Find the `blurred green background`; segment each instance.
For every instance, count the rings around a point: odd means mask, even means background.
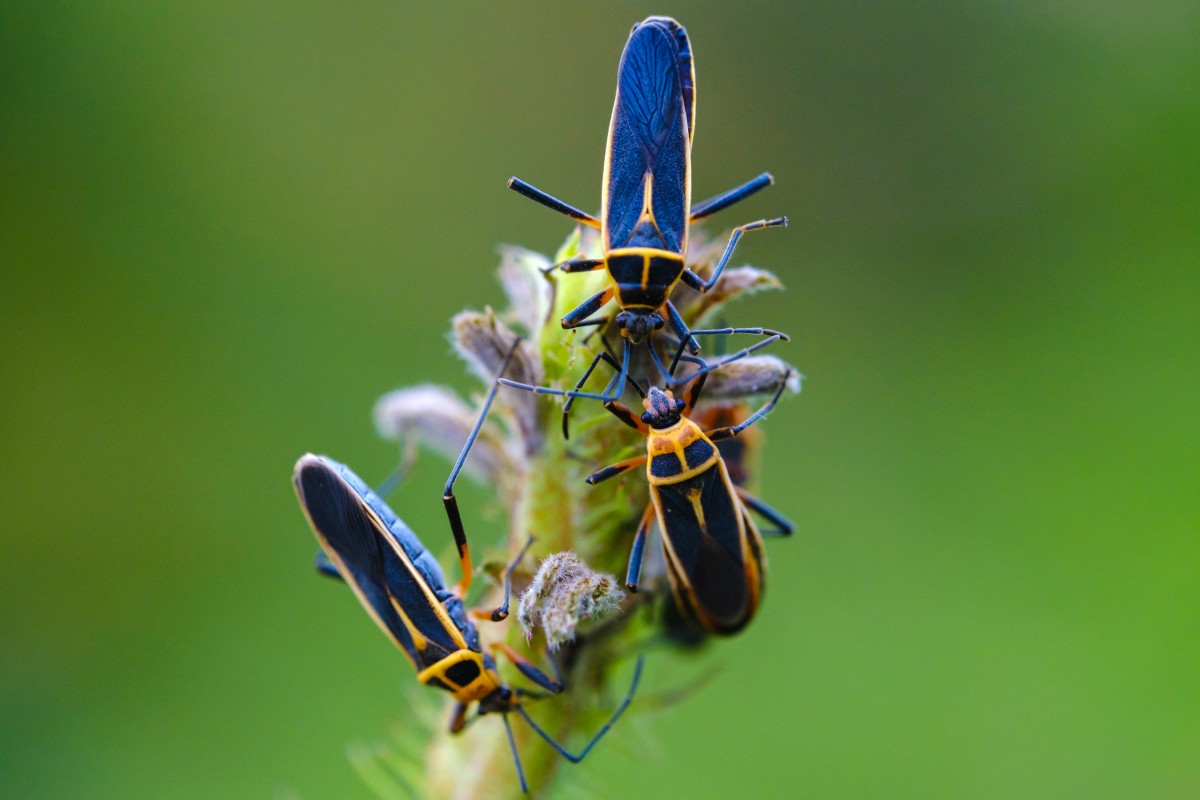
[[[663,7],[632,4],[407,7],[398,3],[4,4],[0,11],[0,266],[4,555],[0,562],[0,795],[7,797],[369,797],[343,755],[347,742],[376,740],[407,713],[413,674],[348,597],[310,574],[314,545],[288,484],[294,458],[308,450],[332,454],[376,481],[394,465],[395,450],[375,438],[368,414],[378,394],[427,379],[472,389],[444,339],[450,315],[503,300],[492,274],[499,242],[552,250],[570,224],[503,188],[513,173],[594,210],[617,60],[630,25],[651,13],[676,15],[690,30],[699,75],[694,192],[701,199],[769,168],[778,184],[719,222],[789,214],[789,229],[746,237],[738,260],[775,269],[789,289],[735,306],[736,323],[778,326],[795,335],[783,354],[806,372],[805,391],[773,414],[760,494],[800,522],[794,540],[770,542],[770,593],[753,627],[694,662],[652,655],[649,682],[667,689],[715,666],[719,676],[693,700],[663,711],[630,716],[576,774],[601,797],[1038,798],[1197,798],[1200,780],[1200,5],[1193,2],[939,4],[753,3]],[[447,465],[429,455],[393,501],[411,526],[433,542],[445,531],[438,493]]]

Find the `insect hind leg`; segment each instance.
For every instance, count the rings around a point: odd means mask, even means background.
[[[580,763],[626,711],[632,700],[640,680],[644,663],[644,656],[639,655],[636,664],[633,677],[628,691],[620,704],[608,720],[578,754],[573,754],[567,750],[536,723],[520,703],[514,707],[531,728],[559,754],[572,763]]]
[[[521,788],[522,794],[529,795],[529,789],[520,758],[512,728],[506,713],[502,718],[518,778]]]
[[[774,183],[773,175],[765,172],[746,183],[693,205],[690,217],[690,222],[695,222],[720,211],[748,197]]]
[[[750,494],[740,487],[734,487],[744,506],[753,511],[761,517],[776,526],[774,529],[758,531],[764,536],[791,536],[795,529],[795,524],[780,512],[756,497]]]
[[[443,502],[459,557],[462,576],[454,589],[460,597],[465,595],[470,586],[473,575],[473,567],[465,531],[456,497],[453,490],[454,485],[487,417],[498,388],[498,383],[493,383],[476,421],[444,487]],[[513,343],[501,367],[500,375],[503,375],[523,340],[518,336]],[[493,613],[493,619],[502,619],[508,615],[507,607],[496,609]],[[503,610],[502,616],[495,616]]]
[[[699,277],[696,273],[689,269],[684,270],[681,276],[683,282],[702,293],[706,293],[716,284],[727,265],[740,239],[746,232],[765,228],[781,226],[786,227],[787,223],[786,216],[769,220],[760,220],[742,225],[734,229],[724,252],[707,281]]]

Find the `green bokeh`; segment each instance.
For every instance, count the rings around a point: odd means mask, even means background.
[[[1200,261],[1200,4],[1168,3],[853,4],[828,2],[668,8],[615,5],[410,9],[404,4],[3,4],[0,13],[0,376],[4,558],[0,560],[0,795],[7,797],[368,797],[342,754],[347,742],[375,740],[408,709],[412,672],[345,594],[310,576],[313,545],[288,486],[292,461],[306,449],[332,454],[370,477],[386,474],[396,454],[373,436],[368,411],[384,390],[429,379],[469,387],[444,338],[452,312],[502,300],[490,273],[501,241],[552,250],[570,225],[503,188],[515,173],[589,209],[596,206],[616,60],[629,25],[650,13],[674,13],[690,30],[699,72],[694,191],[703,198],[769,168],[778,184],[720,222],[788,213],[791,227],[746,237],[740,259],[776,270],[789,290],[735,306],[738,323],[778,326],[795,334],[784,354],[807,373],[805,391],[773,414],[761,494],[800,523],[793,541],[772,541],[769,596],[752,629],[695,662],[651,654],[649,691],[672,689],[718,668],[716,679],[686,704],[630,717],[577,773],[600,797],[1039,798],[1195,798],[1200,786]],[[437,495],[447,465],[429,456],[394,500],[406,521],[432,541],[446,530]]]

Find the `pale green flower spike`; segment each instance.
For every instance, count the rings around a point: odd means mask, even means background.
[[[597,468],[644,452],[644,438],[618,422],[596,402],[583,399],[573,405],[570,442],[560,434],[561,402],[503,386],[462,473],[494,489],[507,514],[506,549],[490,553],[483,569],[495,576],[533,535],[532,553],[514,573],[514,588],[521,592],[515,621],[478,623],[483,644],[502,641],[549,671],[548,650],[566,665],[567,692],[527,705],[539,725],[568,748],[590,737],[613,711],[639,650],[658,634],[661,603],[673,603],[659,557],[647,556],[639,594],[627,595],[613,575],[624,575],[637,513],[649,500],[641,473],[589,487],[584,478]],[[596,231],[578,227],[552,258],[515,247],[502,247],[499,277],[511,304],[504,310],[465,311],[454,317],[451,343],[487,391],[518,334],[524,338],[504,377],[527,383],[570,389],[603,343],[595,329],[563,331],[560,317],[606,285],[607,273],[544,274],[551,265],[579,255],[599,256]],[[504,798],[521,796],[504,725],[488,719],[453,736],[447,731],[448,709],[430,715],[429,693],[413,681],[410,695],[415,704],[388,744],[353,747],[350,758],[363,779],[379,797]],[[381,437],[399,442],[407,465],[416,447],[424,446],[452,460],[462,446],[478,412],[449,388],[426,385],[390,392],[376,403],[374,418]],[[772,355],[748,357],[710,375],[705,394],[713,403],[733,403],[772,389],[790,369],[789,390],[799,391],[799,372]],[[691,325],[710,324],[723,304],[743,294],[781,286],[770,272],[751,267],[729,268],[708,295],[683,287],[672,299]],[[544,796],[566,762],[514,715],[510,720],[528,782],[536,796]],[[705,276],[722,245],[708,246],[693,229],[690,267]],[[466,508],[466,527],[479,548],[495,525]],[[616,738],[637,719],[637,697],[611,735]],[[501,672],[510,685],[529,687],[526,681],[501,660]],[[485,597],[470,599],[477,607],[494,607],[497,581]],[[599,368],[589,387],[602,387],[608,377]],[[659,664],[672,657],[663,649]]]

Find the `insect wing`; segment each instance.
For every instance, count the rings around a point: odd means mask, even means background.
[[[656,487],[654,494],[672,584],[680,610],[714,633],[729,634],[741,629],[754,615],[762,589],[761,543],[733,489],[724,465],[720,464],[680,483]]]
[[[320,456],[306,455],[297,463],[294,480],[298,498],[323,549],[375,622],[420,670],[465,647],[478,644],[473,626],[466,622],[461,601],[447,588],[439,565],[402,521],[348,467]],[[469,642],[464,632],[471,634]]]
[[[605,248],[650,247],[684,253],[690,202],[690,159],[693,83],[690,47],[681,51],[681,42],[687,44],[686,32],[672,20],[651,18],[634,28],[621,59],[606,156],[602,219]],[[651,220],[643,217],[648,193],[650,200]]]
[[[675,38],[677,49],[677,58],[681,82],[681,91],[683,98],[688,129],[689,144],[694,134],[695,98],[695,76],[690,41],[686,31],[683,26],[671,18],[660,17],[651,19],[666,27]]]

